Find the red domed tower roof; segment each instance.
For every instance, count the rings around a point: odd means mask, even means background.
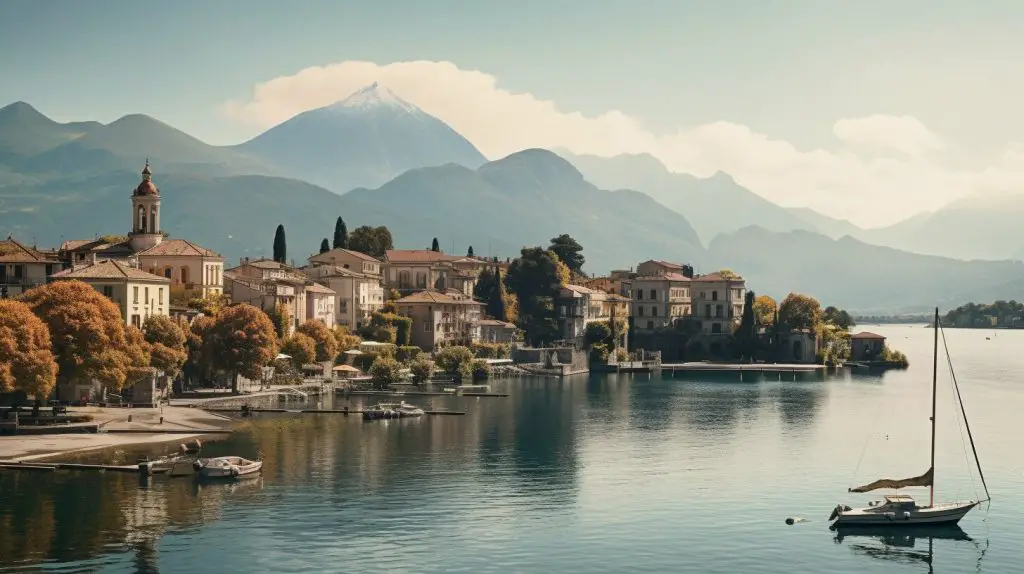
[[[134,191],[134,195],[138,196],[147,195],[159,195],[159,191],[156,185],[151,180],[151,172],[149,163],[147,158],[145,166],[141,173],[142,175],[142,180]]]

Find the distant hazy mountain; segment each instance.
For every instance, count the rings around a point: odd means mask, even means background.
[[[935,306],[950,308],[971,301],[990,301],[998,299],[1019,299],[1024,283],[1024,262],[962,261],[943,257],[920,255],[864,243],[850,237],[834,240],[819,234],[803,231],[774,233],[755,227],[749,227],[732,234],[717,237],[709,246],[708,259],[718,266],[731,268],[742,273],[751,289],[778,298],[793,290],[817,297],[824,304],[831,304],[865,313],[908,312],[926,311]]]
[[[845,219],[836,219],[809,208],[790,207],[786,209],[791,213],[799,218],[811,226],[811,230],[835,239],[847,235],[857,237],[864,230]]]
[[[375,83],[334,104],[302,113],[239,146],[238,150],[264,159],[274,165],[281,174],[311,182],[342,194],[356,187],[377,187],[409,169],[454,163],[471,168],[477,168],[487,160],[471,143],[443,122],[401,99],[389,90]]]
[[[963,259],[1020,259],[1024,246],[1024,194],[1002,194],[998,195],[973,195],[953,202],[933,212],[923,213],[885,228],[865,230],[858,235],[867,242],[888,245],[913,252],[939,255]]]
[[[699,239],[685,217],[664,208],[648,196],[634,191],[604,191],[587,182],[571,164],[549,151],[532,148],[486,164],[475,170],[452,164],[409,171],[376,190],[358,189],[344,196],[355,201],[414,214],[431,215],[445,222],[440,228],[424,234],[420,243],[424,244],[433,236],[439,236],[443,247],[453,237],[459,245],[473,244],[477,254],[486,254],[488,238],[501,238],[510,246],[547,245],[549,238],[568,232],[584,246],[587,262],[585,269],[596,272],[629,267],[646,258],[694,261],[703,256]]]
[[[818,229],[813,224],[739,185],[727,174],[720,172],[709,178],[699,178],[689,174],[670,172],[659,160],[648,154],[622,155],[609,158],[590,155],[575,155],[559,149],[558,153],[575,165],[589,181],[604,189],[632,189],[644,192],[671,209],[687,217],[705,243],[720,233],[727,233],[751,225],[758,225],[769,230],[786,231],[797,229]]]
[[[62,124],[52,120],[25,102],[16,102],[0,109],[0,164],[5,157],[29,157],[53,148],[82,136],[102,125],[97,122],[78,122]]]

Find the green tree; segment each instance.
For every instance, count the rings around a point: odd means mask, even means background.
[[[330,249],[330,245],[327,238],[323,238],[321,244],[320,243],[319,253],[325,253],[329,251]]]
[[[794,330],[805,329],[814,331],[819,323],[822,313],[820,303],[812,297],[803,294],[789,293],[779,306],[779,318],[784,328]]]
[[[608,322],[599,321],[586,324],[584,339],[587,348],[597,344],[602,344],[606,345],[612,339],[612,329]]]
[[[411,362],[410,369],[414,383],[418,385],[422,384],[428,381],[432,375],[435,364],[424,356],[419,356]]]
[[[777,308],[777,304],[775,300],[769,296],[765,295],[760,295],[755,298],[753,308],[757,327],[768,328],[774,324]]]
[[[510,321],[513,316],[509,313],[513,303],[510,300],[510,295],[507,291],[502,277],[500,268],[496,268],[491,290],[486,300],[486,313],[493,318],[504,321]]]
[[[757,347],[757,327],[755,315],[755,292],[748,290],[745,296],[744,307],[740,324],[735,336],[738,344],[741,357],[749,361],[753,360]]]
[[[237,392],[238,375],[243,376],[251,380],[259,379],[262,375],[262,369],[271,363],[277,354],[278,338],[270,318],[262,310],[247,304],[240,304],[235,306],[225,308],[219,313],[204,339],[204,353],[212,360],[214,367],[229,373],[231,377],[233,390]]]
[[[738,279],[741,277],[733,271],[729,269],[721,269],[716,273],[725,279]]]
[[[348,249],[364,253],[379,258],[384,257],[386,251],[394,249],[392,235],[388,228],[384,226],[375,227],[365,226],[360,226],[352,231],[348,237]]]
[[[283,341],[280,352],[290,356],[292,364],[297,368],[301,368],[303,365],[311,363],[317,358],[317,352],[316,343],[313,338],[301,332],[297,332]]]
[[[279,224],[276,230],[273,245],[273,260],[284,265],[287,261],[287,252],[285,230],[282,224]]]
[[[42,400],[49,396],[56,383],[58,366],[53,353],[49,329],[41,319],[34,315],[28,305],[19,301],[6,299],[0,301],[0,392],[20,391],[33,396],[38,400]]]
[[[450,376],[457,382],[461,382],[467,373],[472,377],[472,362],[474,358],[473,354],[467,347],[461,346],[450,346],[438,351],[435,355],[435,363],[437,367]]]
[[[285,304],[278,303],[273,310],[266,313],[271,321],[278,339],[283,339],[288,336],[291,329],[292,319],[290,310]]]
[[[374,361],[368,370],[368,374],[372,379],[373,386],[380,389],[386,389],[402,381],[401,368],[400,363],[392,357],[387,355],[380,355]]]
[[[97,381],[116,392],[126,384],[133,366],[133,356],[126,333],[126,328],[119,309],[112,301],[87,284],[79,281],[57,281],[31,289],[20,298],[48,328],[51,340],[52,350],[58,366],[57,383],[80,381],[84,383]]]
[[[297,328],[297,332],[305,335],[311,338],[315,344],[315,360],[319,362],[332,362],[336,359],[338,352],[338,343],[333,333],[322,321],[316,320],[308,320]]]
[[[468,248],[467,253],[467,257],[474,257],[474,251],[472,246],[471,244]]]
[[[435,236],[432,241],[431,250],[435,252],[440,252],[440,248],[438,239]]]
[[[332,247],[338,249],[336,248],[348,249],[348,236],[346,224],[340,215],[336,221],[334,232]]]
[[[554,301],[561,287],[567,283],[569,278],[569,271],[554,252],[537,247],[521,249],[521,256],[511,263],[505,283],[516,296],[518,303],[517,324],[525,333],[528,340],[535,345],[540,345],[558,338],[558,331],[554,306]]]
[[[573,238],[567,234],[563,234],[551,239],[551,243],[548,249],[556,254],[563,263],[568,267],[571,272],[578,274],[582,272],[582,268],[585,262],[585,258],[582,253],[584,248]]]
[[[146,342],[150,344],[151,358],[151,365],[155,368],[162,371],[168,376],[174,378],[181,372],[185,363],[188,358],[186,333],[178,323],[169,317],[156,315],[148,318],[143,327],[143,332]]]
[[[856,324],[852,316],[845,310],[839,309],[834,306],[829,306],[824,309],[821,320],[826,323],[833,325],[841,329],[848,330]]]
[[[215,323],[214,315],[203,315],[195,318],[189,326],[185,329],[187,358],[186,362],[183,368],[183,373],[187,381],[208,380],[212,375],[214,369],[213,362],[207,351],[204,341],[208,333]]]

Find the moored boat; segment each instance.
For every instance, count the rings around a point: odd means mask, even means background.
[[[403,401],[399,403],[379,403],[363,410],[363,416],[364,420],[376,420],[418,417],[424,414],[424,410]]]
[[[199,459],[192,463],[198,478],[205,479],[240,478],[258,475],[262,468],[262,460],[251,460],[236,456],[225,456],[221,457]]]

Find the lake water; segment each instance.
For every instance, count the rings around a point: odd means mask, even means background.
[[[701,573],[878,572],[1021,572],[1020,542],[1024,537],[1024,462],[1020,436],[1024,414],[1024,331],[948,330],[947,338],[993,502],[974,509],[961,523],[962,534],[936,537],[837,536],[827,528],[827,518],[836,503],[860,504],[879,496],[847,494],[847,488],[876,478],[912,476],[928,469],[932,331],[922,327],[870,326],[913,362],[908,371],[816,381],[729,382],[652,376],[590,376],[563,381],[528,379],[498,383],[509,398],[435,398],[424,405],[469,411],[469,415],[367,423],[338,415],[259,415],[228,440],[208,446],[211,454],[265,455],[264,478],[235,485],[198,486],[188,479],[154,478],[147,486],[132,475],[73,473],[40,474],[0,472],[0,571],[151,572],[697,572]],[[968,446],[961,440],[947,373],[940,362],[939,441],[936,479],[938,500],[978,498],[982,491]],[[785,526],[788,516],[807,518],[808,522]],[[912,489],[926,501],[928,490]]]

